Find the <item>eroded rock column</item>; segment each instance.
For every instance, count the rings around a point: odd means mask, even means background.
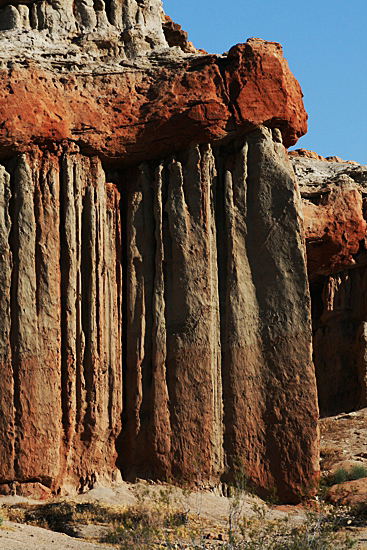
[[[279,132],[263,128],[249,134],[245,139],[214,150],[207,146],[194,147],[162,162],[156,169],[146,164],[127,175],[132,189],[127,200],[127,343],[125,427],[122,448],[122,472],[127,477],[136,475],[189,477],[197,467],[206,479],[231,479],[239,459],[252,482],[264,493],[275,485],[282,500],[296,501],[299,487],[309,485],[318,469],[317,402],[315,377],[311,354],[310,302],[305,265],[300,198]]]
[[[14,399],[15,413],[15,475],[21,481],[38,477],[45,485],[50,486],[58,471],[59,466],[60,426],[61,415],[60,406],[60,348],[61,332],[60,325],[59,242],[59,204],[58,167],[47,159],[28,158],[24,155],[16,158],[10,168],[13,175],[13,198],[12,209],[13,223],[11,239],[14,262],[12,277],[12,296],[11,329],[13,348]]]
[[[65,199],[61,238],[65,245],[62,251],[62,284],[64,305],[63,332],[63,366],[62,371],[63,395],[63,424],[66,449],[64,468],[66,476],[72,483],[76,472],[80,472],[80,486],[92,486],[98,477],[111,474],[115,467],[116,456],[115,441],[120,431],[122,405],[121,296],[121,233],[119,195],[112,184],[107,184],[99,159],[84,157],[78,154],[70,154],[63,157],[63,192]]]
[[[25,485],[36,482],[54,490],[69,483],[75,489],[93,483],[99,477],[113,475],[116,457],[115,442],[120,430],[122,404],[121,297],[121,232],[119,194],[113,184],[107,184],[100,160],[69,152],[60,156],[35,149],[30,153],[17,156],[0,170],[1,208],[1,249],[2,373],[4,382],[1,389],[2,414],[0,424],[2,462],[0,484],[11,482]]]
[[[213,193],[214,159],[210,147],[193,147],[179,160],[174,158],[160,165],[155,172],[150,171],[148,165],[141,165],[136,184],[130,194],[127,218],[128,235],[127,248],[127,316],[126,432],[123,468],[127,475],[143,471],[152,475],[192,475],[194,462],[200,459],[205,476],[211,476],[222,468],[222,416],[218,292],[216,253],[216,236],[213,205]]]
[[[0,388],[0,399],[1,405],[0,420],[0,479],[11,481],[14,477],[14,455],[15,434],[14,382],[12,360],[11,337],[11,283],[13,259],[9,241],[9,237],[11,229],[11,219],[9,209],[9,205],[11,197],[10,176],[3,166],[0,166],[0,282],[1,286],[0,301],[0,354],[2,381]]]

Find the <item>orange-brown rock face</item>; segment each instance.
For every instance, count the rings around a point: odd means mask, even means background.
[[[304,200],[303,209],[305,220],[305,225],[307,248],[307,257],[310,281],[314,280],[317,276],[337,271],[355,263],[354,257],[360,249],[360,242],[364,240],[366,233],[366,222],[363,216],[363,202],[361,190],[352,184],[349,188],[336,185],[324,190],[315,200],[316,204],[310,200]]]
[[[49,2],[0,3],[0,309],[1,353],[0,490],[15,482],[21,494],[85,489],[99,480],[115,480],[119,468],[125,479],[179,477],[189,479],[199,465],[203,479],[211,483],[232,480],[238,459],[252,482],[263,495],[276,485],[278,496],[287,503],[297,501],[300,488],[309,485],[318,470],[317,407],[316,383],[311,355],[311,318],[299,193],[283,144],[292,145],[307,129],[300,88],[282,57],[280,45],[254,39],[232,48],[227,56],[203,55],[163,31],[160,1],[113,0],[106,2],[75,1]]]
[[[311,283],[322,276],[337,272],[360,263],[363,255],[358,254],[365,249],[366,224],[365,207],[365,184],[367,180],[366,168],[353,162],[345,162],[336,157],[324,158],[310,151],[299,150],[290,152],[291,158],[303,200],[303,209],[305,233],[307,246],[307,256],[308,272]]]
[[[82,150],[120,159],[129,164],[166,155],[189,145],[194,139],[198,143],[212,142],[228,137],[241,135],[261,124],[281,129],[285,146],[293,145],[306,131],[306,118],[299,86],[289,70],[279,45],[253,39],[246,44],[233,47],[227,56],[194,56],[173,62],[163,62],[158,66],[126,70],[122,65],[113,71],[104,69],[62,74],[42,70],[30,62],[28,67],[0,71],[0,146],[11,149],[15,146],[25,152],[31,143],[43,144],[71,140],[81,146]]]

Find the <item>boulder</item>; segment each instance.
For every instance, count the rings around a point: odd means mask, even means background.
[[[326,496],[326,500],[336,505],[350,506],[357,507],[361,505],[365,506],[367,498],[367,478],[362,478],[357,480],[345,482],[335,485],[331,488]]]

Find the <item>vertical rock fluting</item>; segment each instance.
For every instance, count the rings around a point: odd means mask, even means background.
[[[62,158],[35,150],[32,155],[17,156],[1,169],[2,270],[1,303],[2,357],[3,369],[1,431],[2,483],[15,481],[22,483],[38,481],[54,490],[61,483],[82,486],[100,475],[112,475],[116,453],[114,443],[119,431],[122,402],[121,363],[121,328],[115,320],[121,317],[120,230],[119,198],[116,189],[107,185],[99,160],[66,153]]]
[[[122,406],[121,339],[121,326],[118,322],[121,317],[121,231],[118,192],[111,186],[106,186],[105,176],[99,160],[78,155],[65,155],[62,161],[62,175],[64,206],[61,240],[66,243],[62,254],[62,285],[65,316],[63,320],[64,338],[62,343],[63,357],[62,381],[63,385],[63,416],[64,438],[66,445],[66,473],[80,471],[81,486],[91,484],[99,473],[111,473],[116,458],[115,443],[119,430]]]
[[[160,0],[106,0],[69,0],[57,1],[53,0],[16,2],[12,3],[7,0],[0,0],[0,31],[20,30],[25,31],[45,31],[54,37],[64,38],[71,33],[109,33],[117,36],[123,32],[121,49],[128,58],[159,47],[167,46],[162,26],[162,5]]]
[[[90,487],[99,476],[112,478],[116,460],[127,480],[136,476],[190,478],[194,466],[210,481],[230,480],[239,459],[255,485],[264,492],[275,485],[282,500],[295,501],[298,488],[310,482],[317,468],[317,414],[315,380],[312,364],[309,304],[298,193],[278,132],[263,128],[236,142],[213,149],[210,145],[193,146],[164,160],[117,172],[126,189],[121,206],[116,186],[107,182],[99,159],[68,150],[55,154],[35,150],[11,159],[2,170],[2,317],[4,383],[1,389],[4,403],[0,427],[4,440],[2,482],[39,482],[51,488]],[[122,238],[120,211],[126,228]],[[120,422],[122,407],[124,424],[122,432]],[[122,308],[126,291],[126,311]]]
[[[221,472],[227,480],[239,459],[254,483],[263,490],[276,485],[281,499],[296,500],[297,488],[310,482],[317,468],[317,397],[311,354],[310,302],[307,285],[299,198],[283,146],[272,138],[271,131],[264,129],[250,134],[246,140],[214,151],[208,146],[195,147],[164,162],[155,171],[146,164],[127,176],[133,181],[127,208],[127,344],[125,424],[121,464],[123,475],[129,478],[134,475],[188,477],[196,461],[205,477],[216,479]],[[154,240],[154,211],[156,219]]]
[[[168,475],[190,477],[195,460],[201,458],[204,476],[218,475],[222,467],[222,428],[219,320],[217,266],[213,195],[214,158],[210,146],[192,148],[183,155],[183,161],[173,158],[159,166],[153,174],[145,164],[140,167],[137,183],[129,196],[127,223],[129,230],[127,242],[128,271],[127,276],[127,367],[126,386],[131,395],[126,395],[126,455],[123,464],[123,471],[135,473],[144,471],[146,475]]]
[[[1,287],[0,298],[0,323],[1,369],[2,381],[0,385],[0,401],[1,405],[0,418],[0,477],[2,481],[12,481],[14,477],[14,454],[15,431],[14,382],[12,362],[11,339],[11,286],[13,258],[9,242],[9,238],[11,227],[10,204],[11,195],[9,174],[5,171],[4,167],[0,165],[0,283]]]
[[[323,278],[321,282],[313,285],[314,311],[314,361],[317,375],[318,395],[321,415],[326,416],[359,409],[366,406],[366,391],[367,383],[366,326],[367,312],[365,302],[362,298],[367,290],[367,272],[365,264],[351,269],[347,269]]]
[[[12,228],[11,241],[13,257],[11,304],[11,320],[12,358],[14,377],[15,433],[15,473],[20,480],[38,477],[49,486],[57,473],[59,465],[60,425],[60,346],[61,342],[59,292],[59,203],[58,172],[50,158],[39,166],[39,159],[28,160],[24,154],[14,160],[9,167],[13,178],[12,201]]]

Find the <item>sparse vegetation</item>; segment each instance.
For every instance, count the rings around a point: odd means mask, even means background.
[[[367,469],[362,465],[354,465],[348,472],[345,467],[338,468],[331,478],[332,484],[338,484],[342,483],[346,481],[350,481],[362,478],[367,477]]]
[[[245,499],[248,495],[248,483],[243,471],[239,469],[235,483],[228,489],[228,526],[226,536],[215,540],[208,540],[201,516],[200,504],[197,499],[197,510],[190,511],[186,503],[184,514],[180,512],[172,513],[171,493],[164,491],[160,491],[159,497],[154,500],[154,507],[148,514],[144,499],[149,496],[148,492],[142,493],[143,497],[139,501],[139,508],[129,510],[127,517],[131,514],[137,522],[127,522],[111,531],[102,541],[118,544],[121,549],[136,549],[160,548],[197,550],[215,548],[227,550],[324,550],[353,548],[355,543],[347,532],[342,531],[350,521],[348,514],[323,503],[317,505],[317,509],[306,507],[306,518],[295,526],[290,515],[280,519],[271,519],[271,508],[276,502],[275,491],[271,495],[271,502],[261,505],[253,504],[251,517],[246,517],[243,512]]]
[[[325,446],[325,445],[321,448],[320,453],[321,462],[323,470],[329,470],[335,462],[342,460],[342,452],[340,446],[336,445],[330,445]]]
[[[122,549],[139,549],[160,548],[197,550],[215,548],[226,550],[324,550],[338,549],[343,550],[351,548],[355,545],[349,534],[339,532],[345,523],[335,513],[333,509],[315,511],[307,510],[306,520],[295,528],[289,515],[282,519],[270,520],[267,505],[254,507],[255,516],[248,518],[240,517],[239,508],[234,513],[234,507],[241,506],[240,501],[232,502],[232,516],[228,531],[227,540],[208,540],[203,536],[197,523],[193,522],[194,517],[190,517],[188,524],[177,523],[166,517],[164,522],[157,520],[157,516],[133,514],[137,523],[118,526],[100,541],[116,544]]]
[[[331,479],[332,480],[332,484],[339,484],[344,482],[347,481],[348,477],[348,473],[346,469],[344,468],[339,468],[334,474]]]
[[[216,526],[203,517],[202,511],[200,486],[178,490],[171,485],[151,486],[146,482],[137,486],[135,494],[137,501],[136,505],[125,508],[105,506],[91,502],[78,503],[66,501],[57,501],[41,505],[19,505],[7,506],[4,511],[8,519],[13,521],[24,522],[61,532],[68,532],[69,525],[91,523],[105,526],[109,528],[100,538],[99,542],[111,544],[121,549],[141,550],[156,549],[198,550],[211,549],[236,550],[324,550],[352,548],[355,544],[346,529],[353,525],[365,524],[367,520],[367,505],[358,509],[338,508],[325,504],[322,500],[305,507],[305,517],[295,520],[290,514],[275,520],[272,511],[275,498],[268,504],[253,504],[251,513],[245,513],[245,502],[248,497],[248,486],[246,477],[240,469],[236,481],[228,490],[228,523],[226,529]]]
[[[112,525],[121,522],[125,513],[119,509],[88,502],[80,503],[75,503],[71,501],[55,501],[49,503],[37,505],[31,505],[26,503],[22,503],[14,505],[6,506],[7,519],[11,521],[33,525],[49,529],[58,532],[65,532],[65,526],[75,523],[87,524],[91,523]]]
[[[353,480],[362,478],[367,477],[367,470],[364,465],[354,465],[351,469],[349,473],[349,479]]]

